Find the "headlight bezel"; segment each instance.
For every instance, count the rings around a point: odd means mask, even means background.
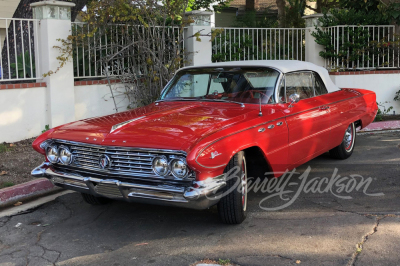
[[[190,170],[187,164],[186,159],[187,158],[179,157],[174,157],[170,159],[169,165],[170,171],[173,176],[178,179],[184,179],[188,177]],[[174,170],[173,164],[176,162],[181,162],[185,167],[186,173],[183,175],[178,175]]]
[[[58,159],[60,163],[64,165],[68,165],[72,164],[74,157],[73,159],[73,155],[69,147],[64,145],[60,145],[58,148]],[[62,158],[62,154],[60,154],[64,151],[65,151],[69,153],[70,157],[69,162],[64,162]]]
[[[164,177],[168,176],[170,172],[170,169],[168,159],[165,155],[157,155],[157,156],[153,158],[152,163],[152,169],[155,174],[159,176]],[[165,160],[166,164],[165,164],[167,169],[165,173],[163,174],[158,171],[155,166],[156,160],[158,159]]]
[[[47,147],[46,148],[46,157],[49,162],[53,164],[57,163],[59,160],[59,150],[57,146],[57,145],[52,144]],[[49,150],[52,150],[53,152],[53,154],[51,156],[54,156],[52,160],[51,157],[49,157]]]

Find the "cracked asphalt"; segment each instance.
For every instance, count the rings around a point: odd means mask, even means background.
[[[390,133],[358,136],[352,157],[344,161],[333,160],[325,154],[298,168],[297,172],[304,173],[310,165],[312,171],[307,178],[309,186],[303,186],[300,179],[292,178],[281,197],[273,193],[251,192],[249,196],[247,219],[240,225],[231,226],[220,223],[215,207],[204,211],[118,202],[102,206],[91,206],[85,203],[77,192],[62,196],[37,208],[15,216],[0,218],[0,265],[190,265],[202,259],[227,259],[239,265],[400,265],[400,179],[400,131]],[[312,189],[314,183],[324,177],[330,178],[337,168],[339,177],[349,177],[330,190],[322,193]],[[279,207],[293,199],[293,203],[286,208],[276,211],[267,211],[261,208]],[[365,180],[370,177],[370,183],[366,190],[360,176]],[[272,197],[260,204],[261,200],[268,196]],[[359,180],[354,184],[348,180]],[[301,192],[296,198],[296,190]]]

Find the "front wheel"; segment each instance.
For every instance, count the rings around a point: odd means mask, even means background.
[[[356,133],[355,123],[351,123],[348,127],[345,132],[343,140],[341,144],[331,150],[330,151],[330,155],[334,158],[343,160],[348,158],[352,155],[354,148],[355,143]]]
[[[227,184],[223,191],[223,198],[219,201],[218,206],[218,212],[221,219],[223,223],[230,224],[240,224],[245,220],[247,211],[247,169],[245,155],[243,151],[241,151],[234,156],[230,161],[226,167],[224,173],[226,174]]]

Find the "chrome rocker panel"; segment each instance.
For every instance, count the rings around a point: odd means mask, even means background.
[[[73,173],[62,172],[54,169],[50,163],[44,162],[32,171],[31,175],[38,178],[43,177],[47,178],[55,185],[67,189],[100,197],[103,197],[130,202],[137,202],[161,205],[181,207],[193,209],[206,209],[218,203],[219,199],[219,190],[227,185],[223,174],[222,175],[202,181],[193,181],[190,187],[183,187],[168,185],[148,185],[124,182],[112,179],[102,179],[85,176]]]

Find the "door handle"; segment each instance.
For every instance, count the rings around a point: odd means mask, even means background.
[[[331,107],[324,105],[326,106],[322,106],[318,109],[323,110],[327,110]]]

